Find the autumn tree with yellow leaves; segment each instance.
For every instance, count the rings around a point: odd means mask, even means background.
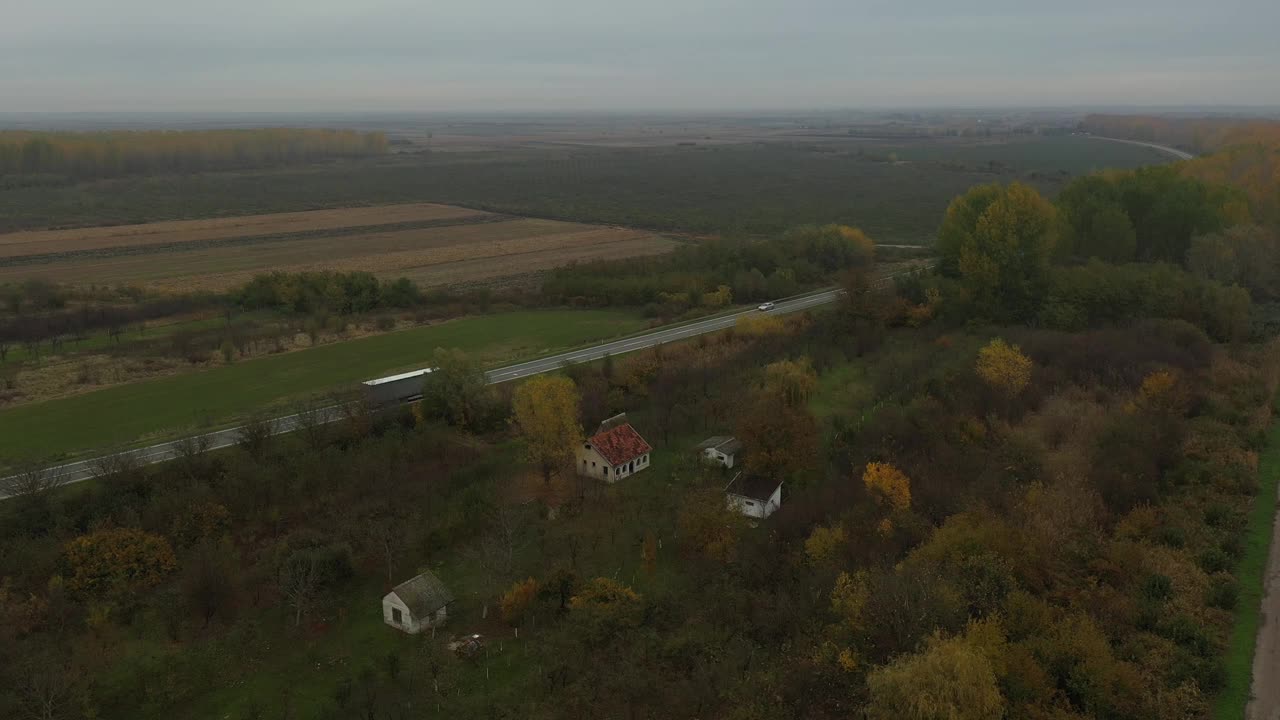
[[[154,587],[178,567],[171,545],[164,537],[133,528],[114,528],[97,531],[74,539],[67,545],[64,555],[70,574],[67,580],[67,588],[73,592],[88,595],[109,597],[141,591]]]
[[[1033,363],[1021,350],[1017,345],[1011,345],[997,337],[980,350],[975,368],[979,377],[991,387],[1008,397],[1014,397],[1022,392],[1030,382]]]
[[[902,656],[887,665],[879,667],[868,676],[867,684],[871,694],[866,715],[873,720],[998,720],[1004,716],[1006,701],[1000,689],[997,667],[988,654],[1000,649],[984,647],[990,642],[978,636],[983,634],[972,626],[965,636],[946,638],[936,635],[920,653]],[[1003,643],[1003,634],[996,639]]]
[[[798,407],[805,404],[817,387],[817,375],[808,357],[802,357],[797,360],[784,360],[771,363],[764,368],[764,388],[766,393],[770,393],[781,399],[790,407]]]
[[[879,505],[887,510],[890,515],[908,511],[911,506],[910,479],[892,464],[873,462],[867,464],[862,476],[864,486]],[[878,528],[882,535],[887,535],[893,531],[893,522],[888,516],[880,521]]]
[[[539,587],[537,582],[533,577],[514,583],[502,596],[500,600],[500,611],[502,619],[509,624],[516,624],[536,598]]]
[[[538,376],[524,383],[516,390],[513,400],[514,419],[524,439],[527,460],[539,466],[545,483],[549,483],[553,471],[573,461],[577,444],[581,442],[583,433],[579,418],[579,400],[575,384],[570,378],[556,376]]]
[[[843,526],[837,524],[830,526],[815,526],[804,543],[805,554],[809,561],[816,564],[826,563],[833,559],[839,550],[845,543],[847,539]]]

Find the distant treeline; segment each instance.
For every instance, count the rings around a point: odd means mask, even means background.
[[[129,175],[251,168],[312,161],[328,158],[365,156],[384,153],[388,145],[383,133],[361,133],[345,130],[279,128],[273,129],[186,131],[128,131],[91,133],[7,131],[0,132],[0,175],[54,175],[79,180]]]

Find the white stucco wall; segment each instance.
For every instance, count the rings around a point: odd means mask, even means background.
[[[728,455],[719,451],[714,448],[705,448],[703,452],[704,458],[708,461],[720,464],[727,468],[733,468],[735,459],[734,455]]]
[[[726,493],[726,504],[729,509],[740,513],[746,516],[761,519],[767,518],[775,512],[781,505],[781,486],[780,484],[767,501],[761,501],[753,498],[749,498],[731,493]]]
[[[593,447],[588,448],[584,445],[578,448],[575,466],[579,475],[602,479],[610,483],[614,483],[648,467],[650,463],[649,454],[645,454],[635,460],[615,467],[609,464],[599,452]]]
[[[425,619],[416,618],[399,596],[392,592],[383,597],[383,605],[384,623],[390,626],[410,634],[416,634],[435,626],[443,624],[447,619],[447,607],[443,607]],[[398,624],[395,621],[393,609],[401,610],[402,622]]]

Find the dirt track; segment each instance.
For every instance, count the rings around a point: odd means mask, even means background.
[[[1273,525],[1272,537],[1264,579],[1264,592],[1262,606],[1262,620],[1259,628],[1253,663],[1251,693],[1252,697],[1246,709],[1246,720],[1280,720],[1280,518]]]

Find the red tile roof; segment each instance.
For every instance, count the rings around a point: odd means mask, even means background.
[[[588,441],[604,458],[610,465],[617,466],[650,452],[652,448],[629,423],[625,423],[594,435]]]

